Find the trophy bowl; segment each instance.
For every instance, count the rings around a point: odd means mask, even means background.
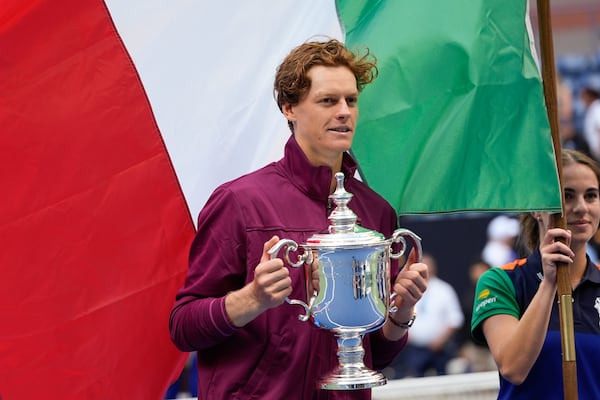
[[[392,304],[394,296],[390,294],[391,279],[390,274],[390,260],[400,258],[406,251],[406,238],[411,242],[420,261],[422,254],[421,239],[410,230],[399,228],[387,240],[378,232],[368,230],[356,225],[357,216],[346,206],[353,196],[344,189],[344,174],[336,173],[337,189],[330,197],[336,205],[329,217],[330,225],[327,234],[315,234],[299,247],[298,243],[289,239],[282,239],[268,251],[272,258],[284,249],[283,258],[290,267],[298,268],[305,265],[310,271],[305,281],[308,303],[301,300],[286,298],[286,303],[303,306],[305,313],[298,316],[301,321],[311,320],[316,326],[333,332],[336,336],[338,347],[338,366],[326,376],[322,377],[318,384],[320,388],[331,390],[347,390],[364,389],[384,385],[387,381],[384,375],[369,368],[364,364],[364,351],[362,340],[364,334],[381,328],[390,314],[396,311]],[[395,254],[391,249],[393,243],[398,243],[399,250]]]

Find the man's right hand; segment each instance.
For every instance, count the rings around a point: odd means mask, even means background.
[[[233,324],[238,327],[244,326],[266,310],[281,305],[292,292],[292,282],[289,274],[289,270],[280,258],[275,258],[271,259],[268,252],[279,240],[278,236],[274,236],[264,244],[262,257],[254,272],[254,279],[241,289],[228,294],[225,300],[226,311]]]
[[[268,252],[279,240],[278,236],[273,236],[269,241],[264,244],[261,260],[255,270],[254,279],[252,283],[252,295],[256,300],[265,310],[271,308],[281,305],[284,301],[286,297],[290,295],[292,291],[292,281],[289,275],[289,269],[285,267],[282,259],[278,258],[270,259]]]

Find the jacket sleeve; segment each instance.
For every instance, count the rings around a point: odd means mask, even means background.
[[[228,317],[225,310],[225,297],[228,292],[239,289],[245,284],[246,274],[246,255],[245,230],[242,214],[234,195],[223,185],[213,193],[198,217],[198,230],[190,249],[188,272],[183,286],[176,295],[176,301],[171,311],[169,323],[171,339],[181,351],[194,351],[211,347],[224,341],[237,330]]]
[[[388,341],[383,334],[382,329],[379,329],[370,333],[369,337],[371,348],[373,368],[377,370],[381,370],[391,364],[394,359],[401,351],[405,346],[407,342],[409,333],[405,334],[399,341]]]

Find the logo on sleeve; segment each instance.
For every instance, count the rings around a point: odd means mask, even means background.
[[[477,296],[477,300],[479,303],[476,307],[475,312],[479,312],[481,308],[483,308],[487,306],[487,305],[491,303],[495,303],[497,300],[496,296],[492,297],[489,297],[491,293],[489,289],[483,289]]]
[[[477,299],[480,301],[486,298],[490,295],[490,293],[489,289],[484,289],[478,294]]]

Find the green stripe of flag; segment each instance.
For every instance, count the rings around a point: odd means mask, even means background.
[[[338,13],[346,34],[345,40],[350,48],[369,47],[378,58],[379,78],[365,89],[360,99],[360,117],[352,151],[361,166],[361,173],[368,184],[381,194],[403,215],[471,211],[516,211],[539,210],[560,212],[561,197],[551,136],[543,95],[543,88],[526,27],[526,0],[461,0],[377,1],[337,0]]]

